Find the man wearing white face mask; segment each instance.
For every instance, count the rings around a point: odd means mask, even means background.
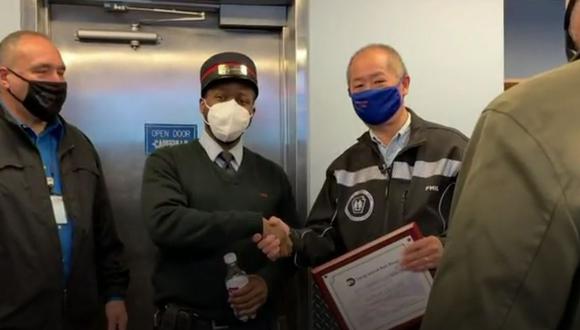
[[[294,198],[286,175],[279,166],[243,146],[243,134],[250,125],[258,92],[256,68],[252,60],[243,54],[227,52],[214,55],[203,64],[200,73],[201,86],[200,111],[206,125],[200,139],[189,144],[160,149],[149,157],[144,171],[142,198],[144,215],[150,234],[160,253],[154,279],[157,329],[273,329],[275,321],[272,300],[292,271],[292,266],[287,261],[272,263],[256,248],[251,239],[253,234],[272,234],[268,219],[284,220],[298,226]],[[222,257],[229,252],[236,253],[239,266],[249,274],[249,283],[240,289],[227,293],[224,283],[227,271]],[[248,321],[239,320],[250,317]]]
[[[242,106],[234,99],[224,102],[216,103],[212,106],[208,105],[206,100],[202,98],[202,106],[209,110],[204,113],[204,117],[208,119],[203,121],[209,126],[211,134],[218,144],[222,145],[226,150],[232,145],[241,147],[241,143],[237,143],[239,139],[249,125],[252,117],[247,109]]]

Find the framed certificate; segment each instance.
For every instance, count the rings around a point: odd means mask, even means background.
[[[313,277],[320,289],[323,297],[343,330],[366,330],[407,329],[418,325],[425,310],[432,283],[432,276],[429,271],[421,272],[412,272],[403,270],[400,265],[404,249],[414,241],[422,237],[420,230],[415,223],[411,223],[339,257],[313,269]]]

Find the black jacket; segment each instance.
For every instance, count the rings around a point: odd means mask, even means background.
[[[39,152],[24,131],[0,105],[0,329],[28,329],[33,330],[92,329],[103,314],[102,309],[105,299],[111,296],[124,297],[128,283],[128,272],[120,259],[124,248],[115,231],[110,205],[98,156],[91,142],[78,129],[62,120],[65,131],[59,147],[59,152],[64,201],[69,219],[74,222],[71,274],[65,286],[61,250],[57,227],[52,211],[49,192]]]
[[[297,231],[293,237],[296,263],[300,265],[315,266],[388,233],[410,222],[416,221],[425,236],[432,235],[443,237],[446,231],[453,189],[468,139],[456,130],[423,120],[411,111],[411,134],[407,146],[398,154],[390,167],[386,166],[376,144],[372,140],[368,132],[362,135],[355,144],[348,149],[331,164],[327,170],[325,182],[315,202],[306,224],[306,229]]]

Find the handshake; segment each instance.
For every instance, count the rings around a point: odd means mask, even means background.
[[[253,242],[257,244],[258,247],[270,260],[275,261],[281,257],[287,257],[291,255],[293,250],[292,242],[290,238],[290,227],[279,218],[273,216],[268,219],[263,219],[263,230],[261,234],[260,233],[254,234],[252,238]]]

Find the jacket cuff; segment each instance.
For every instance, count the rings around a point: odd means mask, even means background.
[[[252,235],[257,233],[262,234],[263,232],[263,218],[262,214],[258,213],[254,213],[255,215],[255,220],[254,218],[250,225],[250,234]]]
[[[301,256],[304,252],[304,235],[312,230],[308,229],[298,229],[290,228],[289,236],[291,240],[292,244],[292,252],[293,258],[292,256],[294,266],[301,268],[308,267],[303,264]]]
[[[125,299],[125,298],[118,295],[113,295],[108,297],[107,302],[116,301],[124,301]]]
[[[115,285],[107,288],[103,292],[101,297],[103,297],[108,303],[108,301],[117,300],[125,300],[126,296],[127,288],[119,285]]]

